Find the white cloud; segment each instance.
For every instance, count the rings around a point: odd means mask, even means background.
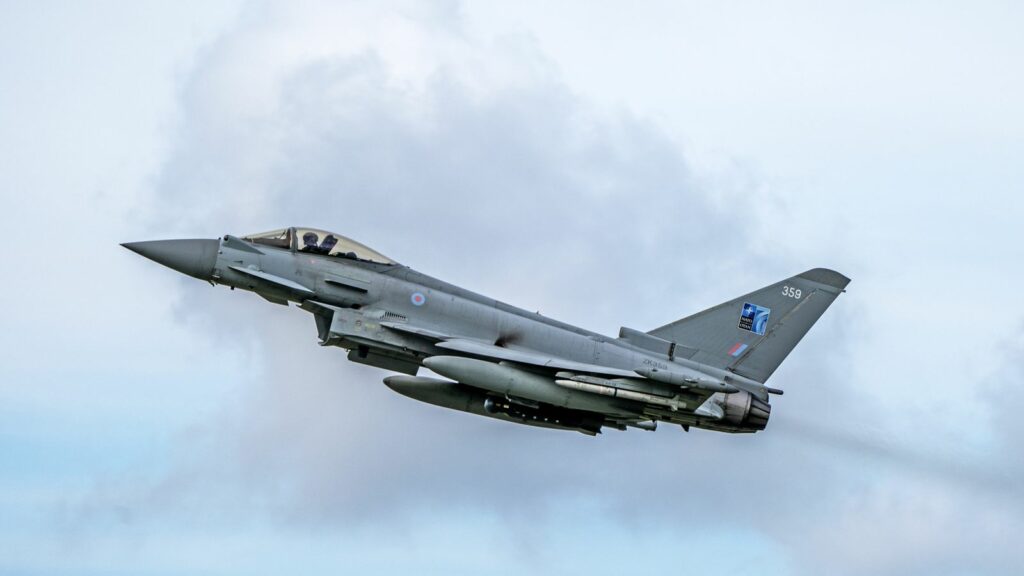
[[[383,372],[347,363],[339,350],[318,348],[309,316],[242,294],[174,280],[161,269],[120,300],[128,311],[116,323],[137,330],[143,316],[164,339],[152,354],[154,373],[169,370],[188,399],[209,393],[210,414],[181,413],[187,431],[173,438],[174,450],[141,472],[103,473],[97,488],[67,499],[63,528],[82,541],[129,534],[141,540],[142,557],[164,558],[151,543],[167,532],[269,525],[274,535],[321,531],[350,541],[375,530],[408,535],[437,519],[443,534],[485,525],[479,546],[515,540],[504,561],[519,568],[553,551],[532,527],[561,531],[563,515],[579,514],[582,536],[597,535],[595,546],[636,545],[652,526],[678,540],[726,549],[705,530],[752,544],[729,557],[765,561],[778,572],[1010,572],[1020,559],[1008,542],[1022,522],[1019,493],[1001,475],[1015,472],[1013,383],[1021,381],[1011,354],[992,394],[964,387],[957,347],[935,346],[974,330],[982,332],[1001,311],[999,282],[985,282],[977,302],[956,298],[977,283],[976,277],[948,278],[959,267],[993,278],[991,262],[971,260],[998,233],[980,229],[946,268],[929,247],[957,248],[945,233],[961,218],[978,219],[970,201],[931,201],[926,191],[884,199],[889,214],[873,218],[862,205],[887,193],[823,195],[729,157],[713,173],[697,167],[678,143],[693,138],[674,121],[662,126],[649,100],[609,106],[545,33],[492,34],[477,24],[475,9],[451,3],[248,4],[231,30],[199,52],[181,90],[175,130],[160,170],[134,212],[157,233],[209,237],[305,223],[341,230],[429,274],[609,334],[621,323],[643,330],[812,265],[855,266],[853,285],[772,380],[785,388],[767,432],[745,438],[664,428],[655,434],[610,432],[598,439],[508,425],[412,402],[379,385]],[[691,93],[697,110],[712,110],[710,95],[734,85],[723,69],[696,82],[665,78],[666,94]],[[767,107],[765,92],[729,90],[729,101]],[[345,563],[302,537],[288,546],[315,550],[326,565]],[[971,355],[1004,338],[995,330],[969,342]],[[905,209],[921,207],[925,226],[906,226]],[[951,447],[961,427],[990,431]],[[592,63],[619,62],[638,52],[592,55]],[[916,315],[907,302],[923,309],[949,311],[953,318]],[[200,566],[210,552],[184,535]],[[767,147],[761,123],[747,152]],[[761,158],[778,158],[799,147],[791,141]],[[396,552],[370,538],[363,553]],[[863,161],[871,150],[841,150]],[[114,364],[110,355],[95,355],[96,365]],[[989,461],[997,448],[1009,464]]]

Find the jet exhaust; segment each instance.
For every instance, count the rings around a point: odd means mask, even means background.
[[[770,416],[771,406],[768,402],[754,396],[747,392],[726,395],[723,406],[725,412],[723,420],[744,430],[755,431],[765,430]]]

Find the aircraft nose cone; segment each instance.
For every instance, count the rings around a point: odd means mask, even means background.
[[[183,239],[179,240],[166,240],[123,243],[122,246],[140,255],[180,272],[199,279],[208,280],[212,277],[219,248],[219,240],[201,239]]]

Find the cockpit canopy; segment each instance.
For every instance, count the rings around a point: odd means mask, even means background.
[[[253,243],[311,253],[391,265],[397,264],[395,261],[366,246],[347,237],[339,234],[317,229],[292,227],[256,234],[248,235],[243,238]]]

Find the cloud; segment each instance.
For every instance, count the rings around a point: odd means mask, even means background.
[[[430,274],[590,328],[612,333],[620,323],[645,329],[694,311],[691,301],[726,298],[796,271],[784,257],[764,248],[772,240],[755,207],[762,202],[779,203],[766,190],[717,188],[692,169],[676,141],[650,121],[622,111],[597,110],[567,86],[529,37],[478,39],[463,27],[457,5],[414,3],[384,9],[355,3],[292,11],[290,6],[264,3],[249,6],[236,28],[207,49],[183,89],[180,132],[147,206],[155,227],[209,236],[304,224],[336,229]],[[123,497],[137,514],[265,514],[284,524],[338,527],[356,522],[401,525],[410,510],[482,509],[514,524],[553,513],[558,502],[581,497],[596,500],[615,522],[649,522],[757,530],[781,546],[807,572],[856,573],[894,567],[903,569],[983,566],[999,571],[1006,554],[989,563],[984,538],[999,542],[1001,527],[1019,526],[1020,511],[995,511],[984,486],[965,496],[975,479],[967,475],[952,487],[942,480],[953,468],[886,447],[857,430],[876,413],[884,435],[892,415],[861,394],[845,376],[850,334],[862,328],[843,298],[777,375],[789,394],[779,399],[768,431],[749,438],[665,428],[655,434],[610,432],[599,438],[512,426],[412,402],[379,385],[383,372],[347,363],[339,350],[316,347],[312,320],[298,310],[271,306],[253,296],[186,285],[176,306],[183,321],[222,346],[221,354],[245,356],[258,376],[215,417],[195,427],[170,472]],[[962,518],[978,534],[961,546],[951,535]],[[939,527],[908,540],[923,514]],[[922,472],[907,480],[906,467]]]
[[[244,90],[225,101],[238,108],[264,111],[244,119],[197,96],[225,89],[222,78],[248,65],[248,56],[271,35],[286,35],[293,50],[304,43],[304,27],[281,31],[276,23],[240,30],[221,41],[186,90],[187,111],[180,144],[161,175],[155,212],[171,221],[192,222],[202,230],[244,232],[247,221],[265,221],[267,227],[308,222],[347,233],[421,269],[520,304],[560,312],[615,330],[615,322],[635,313],[663,322],[687,311],[682,298],[710,270],[740,267],[747,235],[731,226],[731,217],[697,181],[675,144],[651,123],[625,114],[599,115],[551,75],[527,39],[505,39],[489,47],[461,41],[456,52],[411,75],[371,45],[338,47],[337,52],[292,60],[264,73],[278,80],[248,79],[271,92],[272,107],[247,102]],[[244,334],[245,348],[264,369],[263,381],[237,414],[230,447],[212,446],[209,451],[234,454],[222,474],[272,479],[268,491],[283,490],[283,514],[329,520],[440,497],[478,506],[491,500],[493,487],[507,485],[509,467],[522,471],[515,481],[519,499],[528,510],[583,487],[624,480],[601,472],[598,480],[587,480],[596,471],[581,462],[558,463],[561,451],[595,450],[589,439],[502,426],[412,403],[378,384],[383,373],[346,364],[340,351],[315,348],[311,318],[297,311],[270,310],[280,331],[251,319],[254,300],[224,308],[225,294],[190,289],[179,306],[183,316],[218,334]],[[511,69],[484,80],[466,73],[500,61]],[[707,230],[720,230],[698,258],[690,256],[691,247],[703,245]],[[417,22],[383,24],[371,18],[368,28],[420,26]],[[669,298],[663,306],[644,306],[655,295]],[[608,465],[609,452],[604,448],[592,454]],[[245,134],[225,147],[225,134]],[[472,487],[452,480],[475,477]],[[394,13],[383,11],[377,16],[390,22]],[[228,194],[224,186],[245,189]],[[359,474],[348,473],[357,461]]]
[[[746,271],[760,281],[791,272],[783,263],[748,252],[754,239],[742,222],[755,222],[756,214],[735,211],[694,175],[675,142],[648,121],[625,113],[598,113],[553,77],[527,38],[503,39],[492,44],[455,40],[456,51],[410,76],[371,44],[293,59],[261,72],[272,78],[247,78],[224,110],[198,95],[231,89],[222,78],[253,66],[247,57],[271,37],[301,53],[303,30],[262,21],[222,39],[188,85],[182,139],[161,176],[156,213],[220,232],[254,220],[283,225],[308,221],[352,235],[422,269],[508,299],[613,331],[616,322],[638,316],[641,327],[687,314],[686,296],[709,288],[705,279]],[[724,485],[746,491],[753,476],[783,479],[788,459],[755,450],[753,440],[694,434],[694,441],[668,430],[656,436],[634,433],[594,441],[583,437],[503,426],[411,403],[376,384],[382,373],[345,364],[337,351],[314,348],[312,323],[296,310],[285,324],[282,309],[271,310],[276,330],[250,317],[256,301],[218,311],[226,294],[193,290],[180,303],[184,314],[218,333],[236,333],[241,325],[265,377],[234,416],[233,447],[209,449],[234,455],[237,478],[268,479],[287,514],[326,520],[438,498],[468,505],[487,505],[495,488],[512,491],[521,508],[533,510],[570,493],[596,492],[623,509],[641,502],[628,469],[650,470],[644,489],[716,492]],[[514,68],[484,80],[466,74],[492,61]],[[249,103],[244,88],[252,83],[270,92]],[[807,364],[807,373],[834,380],[828,369]],[[715,455],[723,446],[733,446],[733,459]],[[232,108],[262,111],[239,118]],[[393,24],[394,13],[382,11],[379,17]],[[371,17],[368,28],[387,27]],[[673,506],[703,507],[687,500]],[[222,138],[238,134],[226,147]],[[692,462],[705,471],[694,475]]]

